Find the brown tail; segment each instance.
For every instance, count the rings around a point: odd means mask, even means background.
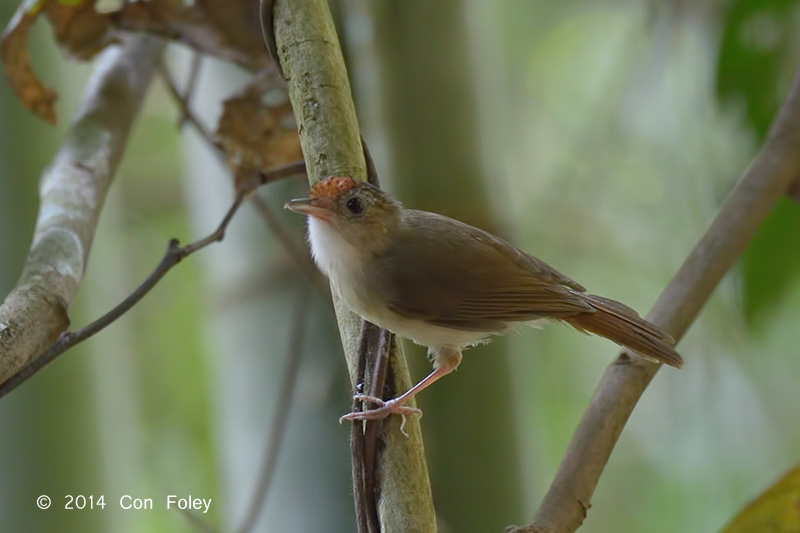
[[[680,369],[685,362],[673,347],[675,343],[670,336],[651,323],[643,319],[632,309],[616,301],[590,294],[580,294],[586,302],[597,311],[578,314],[561,319],[580,331],[593,333],[604,337],[639,354],[648,359],[654,359]]]

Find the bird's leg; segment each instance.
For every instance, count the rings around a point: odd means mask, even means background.
[[[340,423],[346,420],[377,420],[385,418],[392,414],[398,414],[404,416],[416,414],[422,416],[422,410],[403,405],[418,393],[453,371],[457,368],[461,360],[462,356],[459,350],[447,348],[439,348],[434,355],[434,370],[426,377],[403,394],[393,399],[385,401],[379,398],[363,394],[354,395],[355,400],[367,401],[379,406],[365,411],[355,411],[340,417]]]

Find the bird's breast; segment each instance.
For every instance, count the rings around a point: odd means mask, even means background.
[[[308,231],[313,258],[321,270],[330,280],[334,290],[349,308],[364,319],[416,343],[434,349],[441,347],[461,348],[481,342],[494,332],[487,332],[460,330],[437,325],[419,319],[406,317],[392,311],[388,303],[386,287],[380,285],[382,281],[376,278],[374,269],[369,269],[362,255],[342,237],[338,230],[329,223],[310,217]]]

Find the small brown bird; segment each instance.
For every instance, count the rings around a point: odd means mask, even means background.
[[[419,410],[404,405],[410,398],[459,366],[464,348],[487,341],[491,335],[502,334],[514,328],[517,323],[529,323],[546,319],[563,321],[578,330],[603,336],[651,361],[660,362],[679,368],[684,364],[670,336],[621,303],[585,292],[585,288],[540,260],[501,239],[482,230],[441,215],[406,208],[375,186],[347,177],[329,177],[312,186],[310,197],[287,202],[286,208],[308,216],[308,233],[313,257],[346,304],[362,318],[428,348],[435,370],[404,394],[387,401],[364,395],[355,397],[377,404],[377,408],[345,415],[342,419],[360,420],[379,419],[392,414],[422,414]]]

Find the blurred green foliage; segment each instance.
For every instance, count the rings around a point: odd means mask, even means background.
[[[732,0],[725,7],[720,21],[722,32],[717,70],[717,92],[723,100],[740,99],[744,105],[745,114],[759,139],[763,140],[780,103],[791,76],[791,46],[797,40],[795,14],[798,4],[797,0]]]
[[[387,187],[411,207],[423,207],[465,218],[499,232],[600,294],[620,299],[644,313],[699,237],[765,135],[798,62],[798,1],[626,3],[611,0],[450,2],[341,1],[342,27],[362,123]],[[114,508],[122,491],[159,500],[174,490],[214,499],[212,523],[235,525],[252,490],[279,379],[296,268],[246,207],[224,242],[179,265],[128,316],[51,366],[0,404],[0,510],[2,531],[195,531],[178,512],[128,513],[109,507],[101,514],[35,511],[36,495],[103,491]],[[757,235],[742,262],[741,278],[725,279],[680,347],[689,362],[681,372],[664,369],[641,400],[602,478],[583,531],[660,532],[715,530],[728,521],[763,487],[797,461],[800,354],[794,334],[800,300],[799,206],[783,199]],[[461,370],[419,400],[431,416],[421,420],[436,473],[435,498],[443,510],[443,524],[483,524],[485,509],[465,497],[489,486],[508,512],[507,523],[524,523],[548,486],[593,389],[617,349],[608,342],[552,327],[508,335],[509,369],[496,364],[494,387],[505,387],[498,406],[482,401],[481,372],[493,364],[492,350],[478,346],[467,353]],[[137,126],[101,222],[84,285],[72,315],[75,326],[85,324],[127,295],[158,261],[170,236],[186,241],[212,228],[229,201],[230,185],[200,141],[190,145],[175,129],[176,110],[157,83]],[[260,530],[296,532],[302,519],[329,525],[329,531],[352,531],[345,429],[335,421],[350,405],[332,314],[319,306],[309,333],[287,441]],[[11,290],[23,262],[36,215],[36,178],[51,158],[63,130],[53,130],[19,108],[4,82],[0,82],[0,291]],[[39,24],[32,35],[35,65],[61,93],[60,113],[65,123],[81,92],[86,68],[57,59],[49,29]],[[199,85],[197,108],[212,125],[218,100],[231,91],[231,69],[211,69]],[[405,39],[410,49],[383,51],[410,70],[380,73],[389,64],[376,61],[375,9],[394,9],[382,24],[396,24],[397,42],[380,34],[388,48]],[[493,424],[510,416],[514,424],[494,452],[505,456],[502,470],[472,445],[471,435],[492,436]],[[436,20],[465,27],[436,36],[416,36],[432,9],[449,9],[460,15]],[[274,208],[305,191],[298,183],[284,183],[265,192]],[[435,42],[434,37],[453,40],[421,50],[419,64],[410,56],[414,44]],[[415,68],[442,71],[435,88]],[[420,354],[412,364],[418,377],[430,368]],[[470,409],[449,415],[461,407],[448,399],[471,397]],[[455,470],[461,487],[451,491],[444,476]],[[301,243],[300,220],[288,218],[293,236]],[[459,190],[459,177],[469,173],[471,194]],[[0,3],[4,23],[14,10],[11,1]],[[435,187],[423,182],[455,171]],[[387,89],[379,81],[408,76]]]
[[[717,93],[724,103],[742,108],[755,136],[761,141],[766,137],[770,125],[777,112],[790,81],[797,54],[791,52],[798,42],[797,25],[798,2],[794,0],[733,0],[727,5],[721,20],[722,34],[717,71]],[[796,283],[800,274],[800,247],[796,243],[800,228],[800,207],[794,202],[783,200],[777,206],[757,234],[743,257],[744,307],[746,315],[755,325],[761,319],[770,319],[773,303],[781,298],[786,289]]]

